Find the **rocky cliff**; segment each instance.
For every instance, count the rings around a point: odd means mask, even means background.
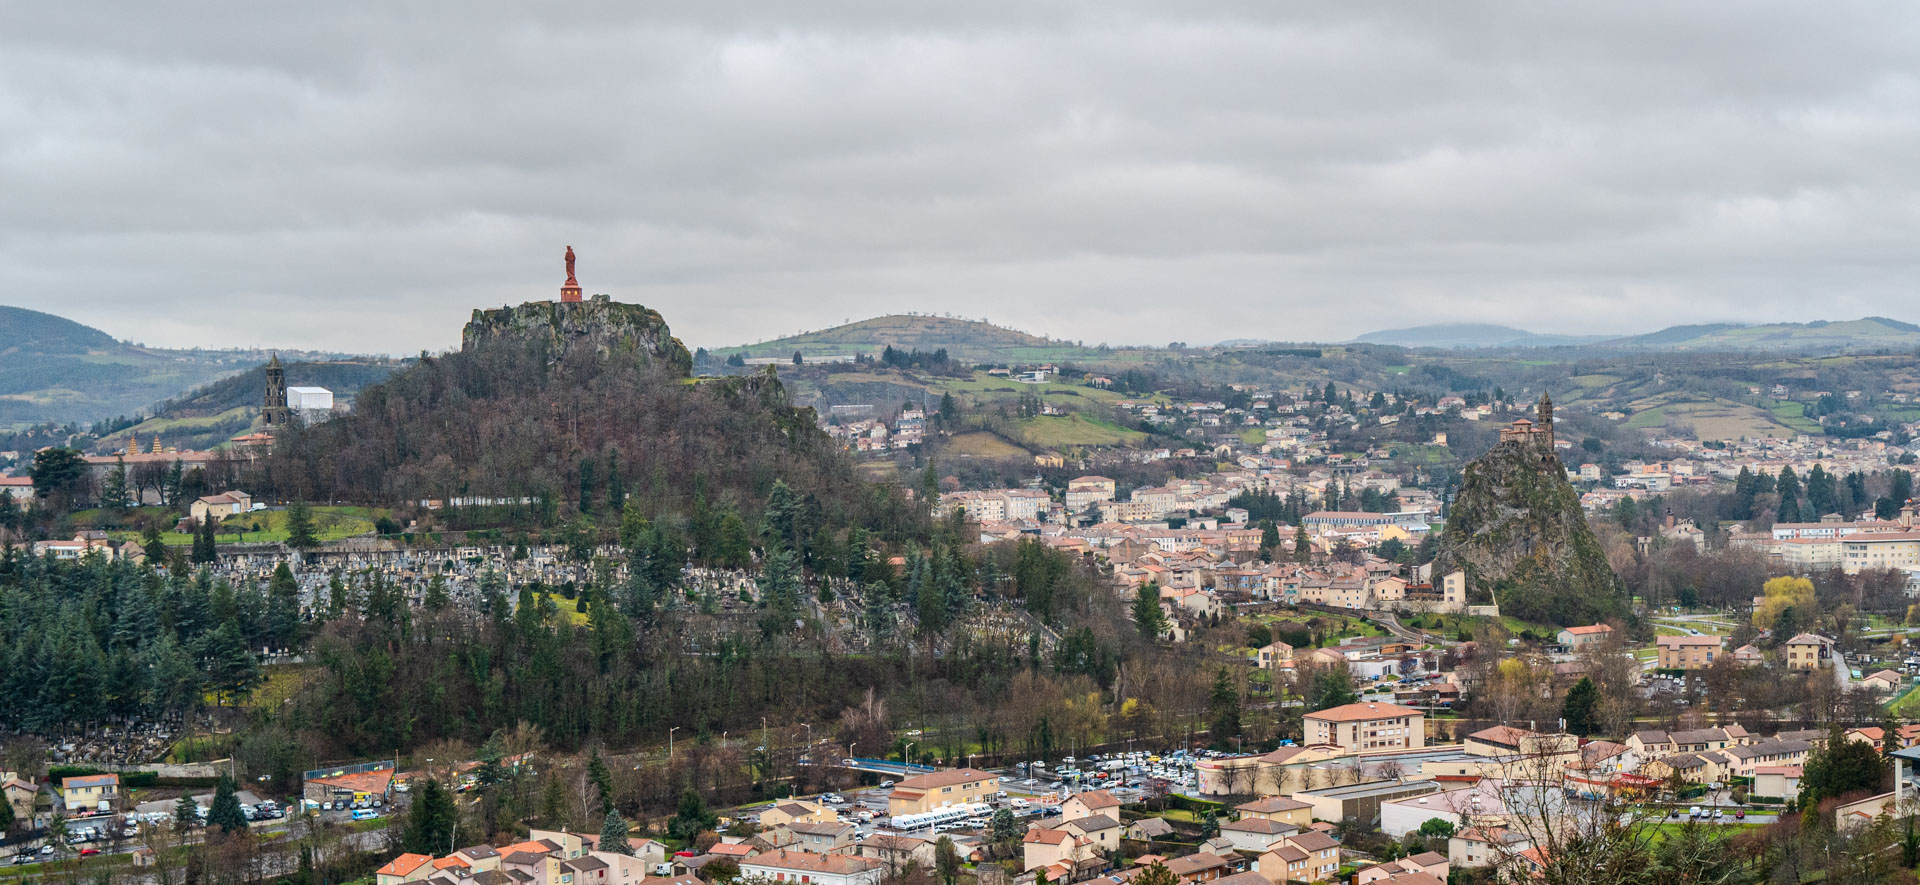
[[[1611,568],[1558,461],[1525,443],[1503,442],[1466,467],[1460,489],[1451,506],[1434,572],[1441,575],[1459,567],[1467,573],[1470,598],[1475,602],[1496,601],[1504,614],[1527,620],[1565,625],[1586,624],[1628,613],[1626,589]]]
[[[602,294],[582,302],[541,301],[495,309],[476,309],[463,332],[463,351],[498,342],[519,342],[543,349],[550,363],[556,362],[587,347],[604,359],[629,355],[666,366],[681,375],[691,374],[692,356],[681,342],[673,336],[660,313],[640,305],[614,302]]]

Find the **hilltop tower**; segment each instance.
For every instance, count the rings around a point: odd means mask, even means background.
[[[1517,446],[1533,450],[1545,461],[1557,461],[1553,423],[1553,405],[1549,395],[1543,393],[1536,410],[1536,421],[1525,418],[1517,419],[1499,433],[1501,444],[1511,443]]]
[[[265,427],[274,428],[286,426],[291,418],[287,403],[287,393],[283,367],[279,361],[276,354],[272,355],[265,369],[265,382],[264,399],[261,415],[261,422]]]

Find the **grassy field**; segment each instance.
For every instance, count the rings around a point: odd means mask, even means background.
[[[1078,414],[1063,416],[1041,416],[1022,420],[1016,423],[1021,442],[1031,446],[1050,448],[1078,446],[1110,446],[1139,444],[1147,438],[1145,433],[1126,429]]]
[[[1025,449],[1011,443],[991,432],[979,431],[955,435],[948,441],[945,451],[949,456],[986,460],[1001,460],[1022,459],[1030,457],[1030,453]]]
[[[1701,439],[1735,439],[1745,436],[1788,436],[1795,432],[1778,414],[1743,404],[1719,399],[1703,401],[1685,399],[1686,394],[1662,394],[1629,404],[1629,426],[1641,428],[1659,428],[1671,422],[1687,424]]]
[[[375,521],[389,513],[387,509],[343,506],[313,506],[312,511],[316,537],[323,542],[370,533],[375,530]],[[268,510],[253,512],[230,518],[227,523],[247,528],[242,532],[219,532],[219,543],[265,543],[284,542],[288,536],[285,510]],[[161,533],[162,542],[170,546],[190,546],[194,540],[188,533],[168,531]],[[110,534],[122,540],[138,540],[139,532],[119,531]]]
[[[1267,432],[1264,428],[1252,427],[1240,429],[1238,436],[1243,442],[1250,446],[1258,446],[1266,442]]]

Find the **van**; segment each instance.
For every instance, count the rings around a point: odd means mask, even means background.
[[[1025,798],[1015,797],[1010,800],[1011,807],[1015,809],[1025,809],[1029,807],[1031,803]]]
[[[352,819],[357,821],[376,818],[379,814],[377,810],[366,808],[357,809],[352,812]]]

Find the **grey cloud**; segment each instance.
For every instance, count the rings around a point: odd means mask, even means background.
[[[726,345],[901,309],[952,312],[1087,341],[1164,343],[1237,337],[1336,338],[1383,326],[1452,319],[1501,320],[1547,331],[1637,331],[1682,322],[1912,315],[1920,149],[1920,9],[1888,3],[1623,4],[1147,2],[527,4],[481,1],[293,8],[262,4],[43,4],[6,11],[0,49],[0,301],[55,311],[150,344],[264,343],[402,352],[451,346],[468,309],[553,295],[562,245],[576,246],[586,288],[658,307],[689,342]]]

